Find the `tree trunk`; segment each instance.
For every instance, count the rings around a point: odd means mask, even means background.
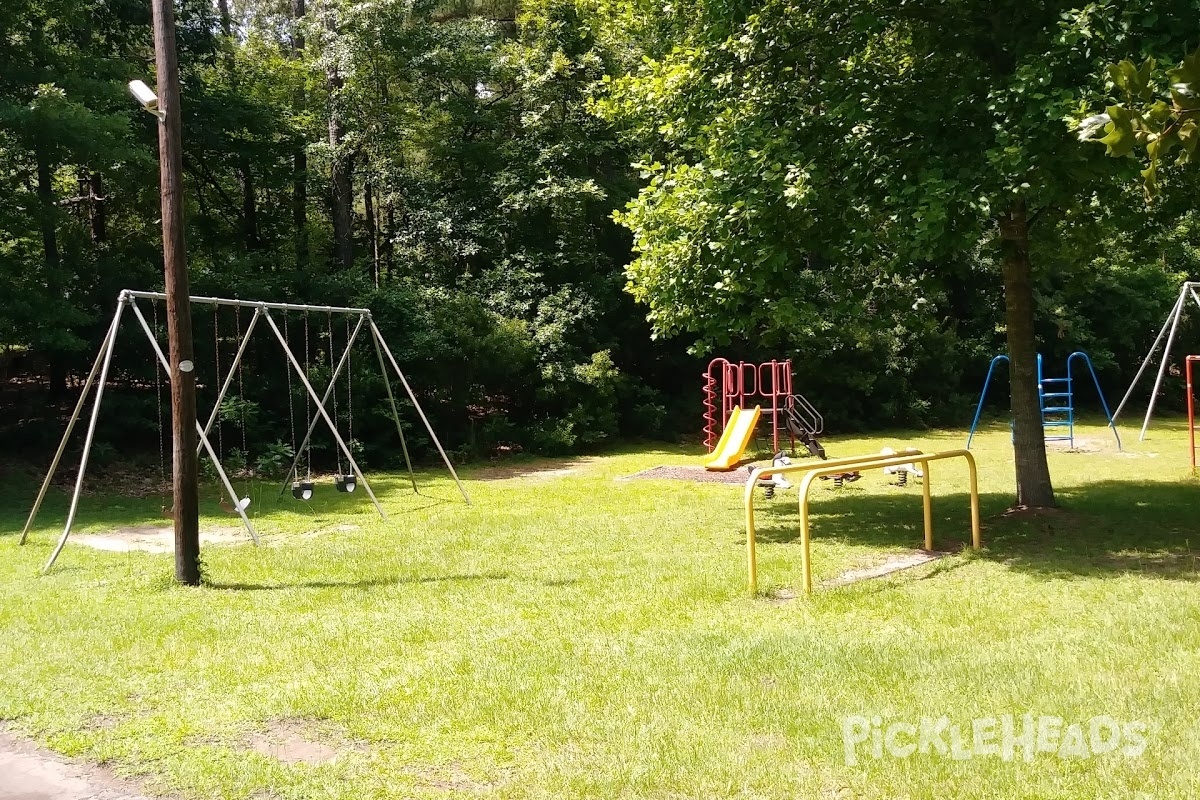
[[[329,143],[333,152],[331,181],[332,189],[332,217],[334,233],[334,254],[337,265],[345,270],[352,269],[354,260],[352,233],[352,214],[353,192],[351,177],[352,162],[350,158],[342,152],[342,128],[335,104],[331,96],[331,103],[329,126]],[[341,79],[334,70],[330,78],[330,88],[332,96],[341,86]]]
[[[374,189],[369,179],[364,182],[364,189],[363,194],[364,198],[365,216],[368,238],[368,244],[371,250],[372,264],[372,277],[375,288],[380,288],[380,268],[376,218],[373,197]]]
[[[295,238],[296,267],[302,269],[307,263],[309,249],[307,223],[307,174],[308,168],[306,143],[300,140],[295,149],[293,155],[293,168],[292,213]],[[291,55],[294,61],[301,58],[306,45],[300,24],[306,15],[306,7],[305,0],[292,0],[293,33],[291,43]],[[304,92],[299,90],[295,99],[296,109],[303,109],[305,104]]]
[[[1029,228],[1025,201],[1017,198],[1000,218],[1002,265],[1005,293],[1007,333],[1010,361],[1011,404],[1014,423],[1014,453],[1018,505],[1032,507],[1055,507],[1056,503],[1048,467],[1037,380],[1034,322],[1034,300],[1029,249]]]
[[[104,243],[107,239],[105,201],[103,190],[102,176],[97,172],[92,172],[89,179],[89,218],[92,244],[97,245]]]
[[[395,219],[395,209],[393,201],[390,196],[386,204],[386,227],[383,233],[382,252],[383,263],[386,267],[389,280],[394,282],[395,276],[394,251]]]
[[[239,158],[239,170],[241,174],[243,193],[243,207],[244,235],[246,249],[252,251],[258,249],[260,243],[258,227],[256,193],[252,171],[248,157],[243,154]]]
[[[353,267],[352,211],[353,197],[352,178],[352,158],[343,152],[343,128],[339,106],[339,95],[344,83],[337,64],[332,62],[327,68],[327,87],[329,95],[329,143],[332,154],[331,178],[332,194],[332,218],[334,233],[334,254],[336,264],[346,271]],[[330,9],[326,9],[325,26],[330,33],[331,41],[337,38],[337,24],[335,15]]]
[[[56,208],[53,191],[53,172],[47,152],[39,137],[35,150],[38,184],[37,193],[40,207],[39,220],[43,243],[47,296],[58,301],[63,300],[60,269],[61,262],[56,233]],[[47,353],[49,365],[48,376],[50,397],[57,400],[66,394],[67,371],[62,352],[55,350]]]

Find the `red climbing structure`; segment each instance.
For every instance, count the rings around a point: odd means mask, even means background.
[[[763,417],[771,418],[773,450],[780,451],[780,425],[783,413],[794,406],[792,390],[792,373],[790,360],[758,363],[748,362],[731,362],[722,357],[711,361],[704,376],[704,431],[706,448],[712,452],[735,407],[748,407],[755,404],[763,406]]]

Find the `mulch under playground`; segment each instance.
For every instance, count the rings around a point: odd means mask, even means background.
[[[718,483],[744,485],[749,476],[749,471],[740,468],[725,472],[711,471],[707,470],[702,466],[659,466],[624,477],[623,480],[650,479],[680,480],[705,483]]]

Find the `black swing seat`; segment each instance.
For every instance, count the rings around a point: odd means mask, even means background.
[[[344,493],[353,493],[356,487],[356,478],[354,474],[336,475],[335,482],[336,491]]]
[[[314,483],[310,480],[292,482],[292,494],[295,499],[300,500],[308,500],[312,498],[314,490]]]

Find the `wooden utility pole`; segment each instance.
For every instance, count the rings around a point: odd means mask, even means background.
[[[200,584],[200,563],[198,517],[198,476],[195,379],[183,212],[182,160],[180,94],[173,0],[152,0],[159,109],[162,113],[159,126],[159,149],[164,268],[168,329],[172,419],[173,463],[173,510],[176,581],[190,585]]]

